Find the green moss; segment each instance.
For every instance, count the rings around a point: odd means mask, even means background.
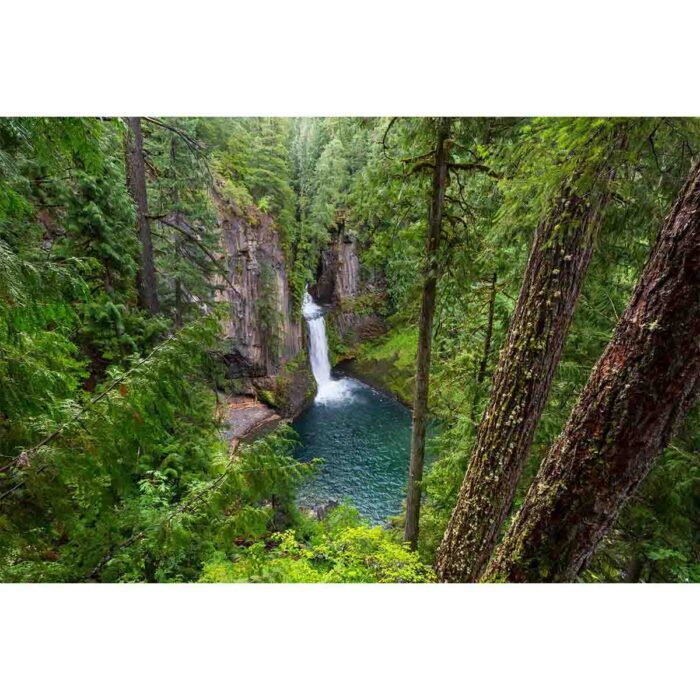
[[[414,367],[417,348],[418,334],[417,328],[402,326],[397,326],[384,336],[363,346],[358,354],[358,360],[392,360],[397,367]]]
[[[396,326],[386,335],[359,347],[354,363],[355,372],[370,383],[386,390],[408,406],[412,403],[415,383],[415,361],[417,346],[417,328],[404,326]]]
[[[258,392],[258,397],[261,401],[270,406],[274,408],[278,407],[277,399],[275,395],[272,391],[266,390],[262,390]]]
[[[289,408],[292,398],[290,394],[299,379],[300,374],[306,375],[305,383],[308,387],[306,394],[307,399],[315,396],[316,386],[308,364],[306,353],[302,352],[286,363],[275,377],[273,388],[259,391],[259,399],[274,408],[283,409]]]
[[[387,315],[387,299],[384,293],[377,291],[366,291],[356,296],[343,299],[340,305],[340,311],[345,312],[353,313],[359,316],[368,316],[374,314],[378,314],[382,316]]]
[[[326,332],[331,366],[335,366],[339,362],[354,356],[356,351],[348,346],[343,342],[335,324],[333,315],[326,316]]]

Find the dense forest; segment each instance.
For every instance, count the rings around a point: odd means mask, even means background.
[[[208,118],[133,117],[127,118],[0,118],[0,582],[700,582],[700,367],[700,120],[687,118]],[[347,492],[338,503],[300,501],[299,492],[324,465],[312,455],[302,458],[294,423],[320,395],[317,365],[327,356],[333,366],[411,409],[402,470],[401,504],[388,518],[366,518]],[[312,358],[313,321],[322,317],[328,349]]]

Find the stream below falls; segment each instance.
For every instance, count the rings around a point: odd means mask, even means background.
[[[339,502],[349,499],[362,516],[374,523],[379,523],[400,512],[405,493],[408,466],[411,423],[410,411],[392,398],[353,378],[333,376],[330,366],[323,309],[317,305],[307,293],[304,300],[303,313],[309,330],[309,358],[318,387],[314,402],[292,423],[302,443],[294,455],[302,461],[320,457],[324,462],[300,490],[298,500],[302,507],[325,506],[331,500]]]

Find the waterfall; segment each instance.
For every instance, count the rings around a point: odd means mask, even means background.
[[[331,381],[331,370],[329,358],[324,316],[322,308],[314,302],[310,294],[305,291],[302,309],[302,313],[307,322],[309,335],[309,357],[313,374],[319,389]]]
[[[323,309],[315,302],[307,290],[304,295],[302,313],[307,323],[309,344],[309,358],[313,374],[317,384],[316,403],[326,403],[343,400],[349,397],[352,392],[352,382],[346,379],[336,380],[332,379],[325,322]]]

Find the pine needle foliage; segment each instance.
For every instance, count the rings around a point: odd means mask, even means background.
[[[151,318],[138,305],[139,246],[134,205],[127,189],[124,156],[125,123],[120,118],[0,118],[0,581],[329,581],[415,582],[432,580],[430,566],[457,497],[525,270],[534,231],[564,189],[589,198],[602,164],[615,173],[605,187],[607,205],[592,260],[513,508],[519,505],[542,458],[561,429],[630,296],[661,223],[700,148],[700,121],[680,118],[454,118],[434,326],[430,406],[436,427],[430,451],[436,456],[425,478],[419,554],[407,552],[394,531],[370,527],[346,504],[319,523],[295,508],[295,489],[315,467],[294,460],[295,435],[284,427],[231,455],[221,436],[220,391],[231,387],[224,377],[217,300],[229,263],[222,244],[218,191],[249,221],[269,214],[280,237],[296,315],[306,286],[316,280],[322,254],[341,229],[356,236],[364,294],[345,308],[359,315],[382,314],[391,330],[384,338],[347,351],[394,364],[389,381],[410,396],[436,122],[429,118],[142,118],[149,213],[161,313]],[[583,581],[699,581],[699,434],[696,408],[606,537]],[[257,312],[273,347],[283,342],[269,268],[263,266]]]

